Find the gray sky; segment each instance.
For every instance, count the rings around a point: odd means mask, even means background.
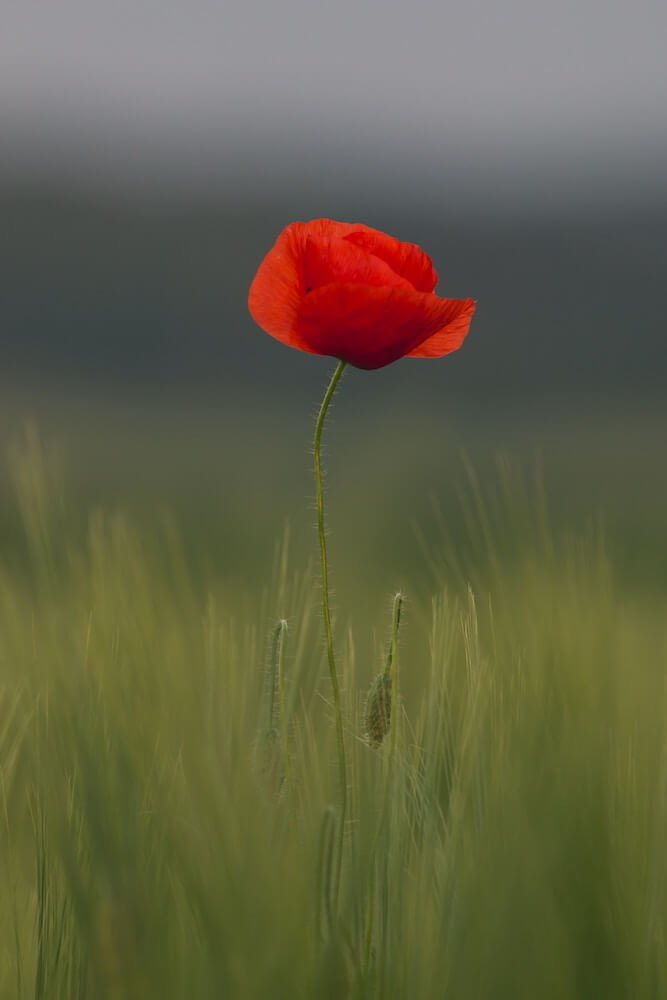
[[[0,0],[0,164],[21,163],[37,152],[41,166],[89,165],[110,175],[154,170],[172,178],[266,180],[268,155],[278,184],[320,163],[346,176],[357,168],[366,175],[420,171],[434,178],[444,169],[485,176],[491,171],[502,187],[504,174],[529,177],[554,169],[567,187],[568,178],[605,176],[627,183],[660,183],[667,160],[667,8],[665,0],[553,0],[457,0],[455,4],[430,0],[338,0],[328,3],[310,0]]]

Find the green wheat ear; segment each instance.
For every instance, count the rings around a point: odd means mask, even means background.
[[[367,740],[373,747],[379,747],[390,730],[391,720],[392,688],[392,675],[383,671],[374,680],[367,695],[364,713],[364,733]]]

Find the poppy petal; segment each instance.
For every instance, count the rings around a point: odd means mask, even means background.
[[[321,287],[305,297],[300,307],[295,331],[306,349],[314,353],[337,357],[363,369],[376,369],[389,364],[418,348],[423,342],[439,333],[443,335],[448,325],[456,320],[466,303],[459,300],[450,300],[400,287],[372,287],[365,285],[337,283]],[[457,333],[458,347],[463,338]],[[449,346],[442,353],[455,349]]]
[[[248,300],[249,311],[257,323],[274,337],[287,345],[304,350],[308,350],[294,330],[300,304],[305,294],[306,287],[303,271],[303,253],[306,236],[304,224],[296,223],[289,226],[281,233],[273,247],[263,260],[251,285]]]
[[[369,228],[362,223],[346,223],[340,222],[327,218],[320,218],[304,223],[294,223],[293,226],[300,227],[303,233],[318,236],[326,236],[343,238],[358,230],[365,230]]]
[[[277,339],[289,346],[304,350],[309,350],[300,340],[294,328],[300,302],[306,293],[306,285],[304,273],[304,254],[309,234],[324,237],[343,237],[356,230],[366,228],[361,224],[342,223],[323,218],[306,223],[294,222],[283,230],[261,264],[250,288],[248,301],[249,311],[259,325]]]
[[[407,353],[407,357],[428,358],[438,358],[458,349],[467,335],[476,305],[474,299],[464,300],[446,300],[459,306],[458,312],[454,313],[443,328],[425,340],[417,347]]]
[[[313,220],[304,224],[295,224],[302,226],[305,232],[318,236],[340,237],[372,254],[387,263],[395,273],[406,280],[418,291],[432,292],[437,282],[437,274],[434,269],[430,257],[416,244],[403,242],[383,232],[361,223],[343,223],[324,218]]]
[[[360,227],[345,236],[345,240],[352,243],[386,262],[394,272],[409,282],[417,291],[432,292],[437,282],[437,274],[433,267],[430,257],[416,244],[402,242],[377,230],[366,227]]]
[[[303,271],[307,293],[324,285],[335,283],[358,284],[373,286],[413,288],[410,282],[401,277],[386,263],[378,257],[339,237],[308,235],[306,239],[303,263]]]

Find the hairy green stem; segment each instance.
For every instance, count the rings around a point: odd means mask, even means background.
[[[329,598],[328,569],[324,515],[324,501],[321,466],[321,439],[326,414],[338,383],[346,366],[346,362],[340,361],[332,377],[323,399],[316,422],[314,442],[314,468],[316,488],[319,544],[320,549],[322,587],[322,605],[326,636],[328,664],[334,704],[340,783],[340,813],[338,825],[338,837],[334,886],[334,904],[337,900],[341,874],[347,801],[347,776],[340,690],[335,660]]]

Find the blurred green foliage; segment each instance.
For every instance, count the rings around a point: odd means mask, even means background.
[[[51,419],[16,443],[3,478],[0,585],[0,833],[3,891],[0,895],[0,997],[279,997],[661,998],[667,990],[666,796],[667,782],[664,472],[659,444],[665,428],[655,415],[532,424],[515,414],[490,425],[453,412],[445,425],[424,413],[405,421],[386,411],[360,424],[353,389],[327,431],[328,517],[349,768],[350,812],[339,906],[332,908],[327,859],[336,816],[335,742],[318,603],[307,428],[243,411],[120,406],[74,399],[42,402]],[[407,595],[398,653],[401,695],[388,816],[380,827],[387,749],[374,750],[362,740],[364,695],[386,660],[391,595],[400,585]],[[283,709],[267,713],[267,675],[276,623],[287,620]],[[14,437],[21,407],[4,398],[6,425]]]

